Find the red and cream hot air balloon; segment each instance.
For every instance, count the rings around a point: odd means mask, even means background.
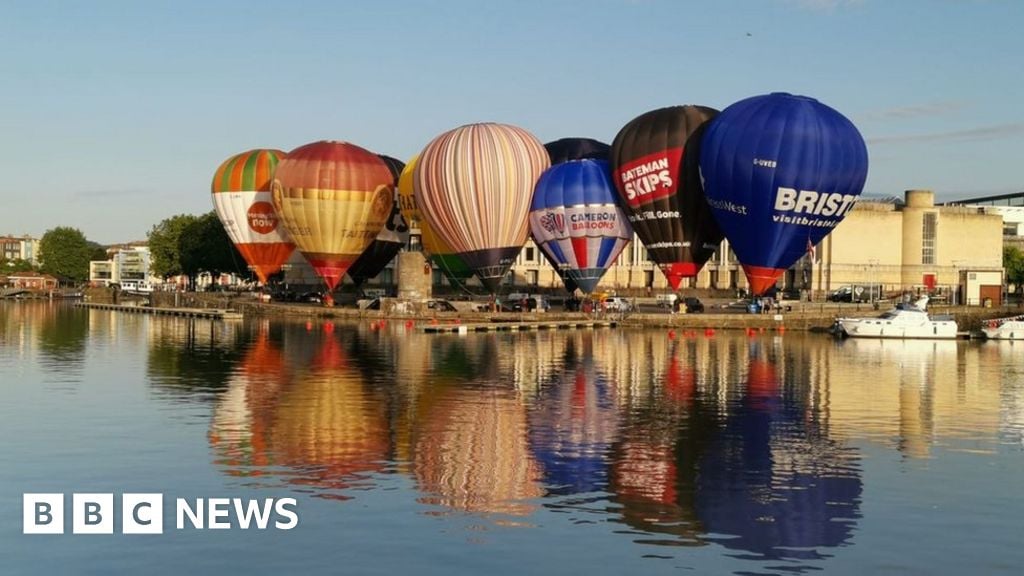
[[[274,205],[298,248],[332,291],[351,265],[377,236],[392,211],[394,179],[388,165],[375,154],[353,144],[334,141],[320,141],[299,147],[283,157],[276,170],[272,188]]]
[[[463,126],[444,133],[429,143],[421,153],[414,176],[414,193],[417,206],[434,231],[474,272],[486,288],[493,294],[525,242],[528,234],[528,218],[534,186],[542,172],[550,166],[550,159],[543,145],[527,131],[510,125],[491,123],[482,123]]]
[[[222,163],[215,173],[211,188],[215,210],[229,237],[262,283],[266,283],[268,277],[278,271],[296,248],[287,232],[280,224],[271,197],[271,183],[276,166],[284,153],[274,149],[255,149],[232,156]]]

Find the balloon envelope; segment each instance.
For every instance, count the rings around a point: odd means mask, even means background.
[[[390,214],[384,227],[373,241],[348,269],[347,273],[356,285],[360,285],[367,280],[378,276],[381,272],[407,242],[409,235],[409,228],[398,207],[397,194],[395,194]],[[385,155],[378,155],[387,166],[393,177],[393,185],[397,187],[399,176],[406,165],[399,160]]]
[[[607,269],[615,260],[632,237],[633,232],[625,213],[619,205],[607,162],[598,160],[575,160],[553,166],[542,174],[536,185],[529,218],[531,233],[535,241],[552,262],[557,263],[556,269],[563,277],[571,279],[584,293],[592,293]]]
[[[273,199],[278,212],[302,253],[332,291],[350,266],[373,240],[384,226],[393,205],[392,176],[385,162],[369,151],[347,142],[320,141],[297,148],[286,155],[277,166],[273,186]]]
[[[427,145],[421,154],[414,176],[414,192],[417,205],[438,236],[453,249],[474,272],[487,289],[493,294],[525,242],[528,231],[527,218],[534,186],[539,176],[550,164],[548,154],[540,142],[527,131],[513,126],[494,123],[464,125],[440,135]]]
[[[271,182],[274,171],[284,152],[271,149],[254,149],[233,156],[222,163],[214,175],[211,190],[215,210],[229,237],[261,282],[266,283],[268,276],[278,272],[294,250],[295,246],[284,227],[280,225],[271,197]]]
[[[841,222],[860,194],[867,176],[868,156],[864,140],[853,124],[837,111],[811,98],[781,93],[773,93],[740,101],[726,108],[708,127],[703,139],[703,149],[700,164],[708,200],[715,216],[744,268],[754,294],[760,294],[772,286],[780,275]]]
[[[705,199],[699,173],[700,135],[704,125],[717,114],[716,110],[701,106],[675,106],[647,112],[631,121],[619,131],[612,145],[611,159],[614,182],[625,205],[636,233],[647,249],[649,256],[662,270],[673,289],[678,289],[682,278],[694,277],[719,246],[723,236],[711,214]]]
[[[610,146],[595,139],[572,137],[559,139],[545,144],[545,148],[548,152],[552,165],[554,165],[573,160],[589,159],[608,160],[610,153]]]
[[[442,271],[453,283],[461,285],[473,275],[473,271],[455,254],[453,249],[442,241],[434,231],[430,223],[424,218],[417,205],[414,193],[413,179],[419,156],[418,154],[407,163],[399,176],[398,187],[399,206],[405,220],[411,224],[415,222],[419,226],[423,251],[434,265],[438,266]]]

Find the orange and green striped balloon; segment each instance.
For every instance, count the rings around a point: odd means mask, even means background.
[[[270,275],[279,272],[296,247],[281,224],[271,198],[271,182],[277,165],[284,153],[274,149],[254,149],[232,156],[222,163],[215,173],[211,187],[215,209],[230,238],[261,282],[265,283]]]

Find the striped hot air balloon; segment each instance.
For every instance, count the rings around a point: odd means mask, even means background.
[[[453,284],[462,285],[473,275],[473,271],[454,253],[453,249],[442,241],[434,231],[429,222],[425,220],[416,203],[414,192],[413,178],[415,169],[418,164],[419,155],[412,158],[402,171],[398,183],[399,206],[403,216],[408,223],[416,222],[419,226],[423,251],[433,264],[437,266]]]
[[[526,241],[528,230],[528,215],[534,186],[541,173],[551,164],[548,153],[535,137],[521,128],[498,123],[482,123],[463,126],[444,133],[429,143],[422,152],[414,176],[414,192],[417,205],[437,235],[457,253],[491,293],[495,293],[501,280]]]
[[[272,188],[274,205],[298,248],[332,291],[350,266],[376,237],[387,221],[393,204],[393,178],[385,162],[371,152],[348,142],[320,141],[299,147],[283,157],[277,167]]]
[[[261,282],[266,283],[268,277],[279,271],[294,250],[295,245],[279,220],[271,199],[271,182],[274,171],[284,152],[272,149],[255,149],[232,156],[221,164],[214,175],[211,188],[215,210],[229,237]]]

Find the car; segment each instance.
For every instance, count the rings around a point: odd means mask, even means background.
[[[632,306],[630,302],[624,298],[618,297],[607,297],[602,301],[603,309],[607,311],[624,312],[628,312],[632,310]]]
[[[458,310],[450,303],[446,300],[439,299],[427,300],[426,305],[428,309],[436,311],[449,312],[454,312]]]
[[[297,302],[314,303],[323,303],[323,295],[317,292],[306,292],[298,297]]]
[[[687,313],[701,313],[705,311],[705,306],[698,298],[694,297],[685,297],[683,300],[683,304]]]

